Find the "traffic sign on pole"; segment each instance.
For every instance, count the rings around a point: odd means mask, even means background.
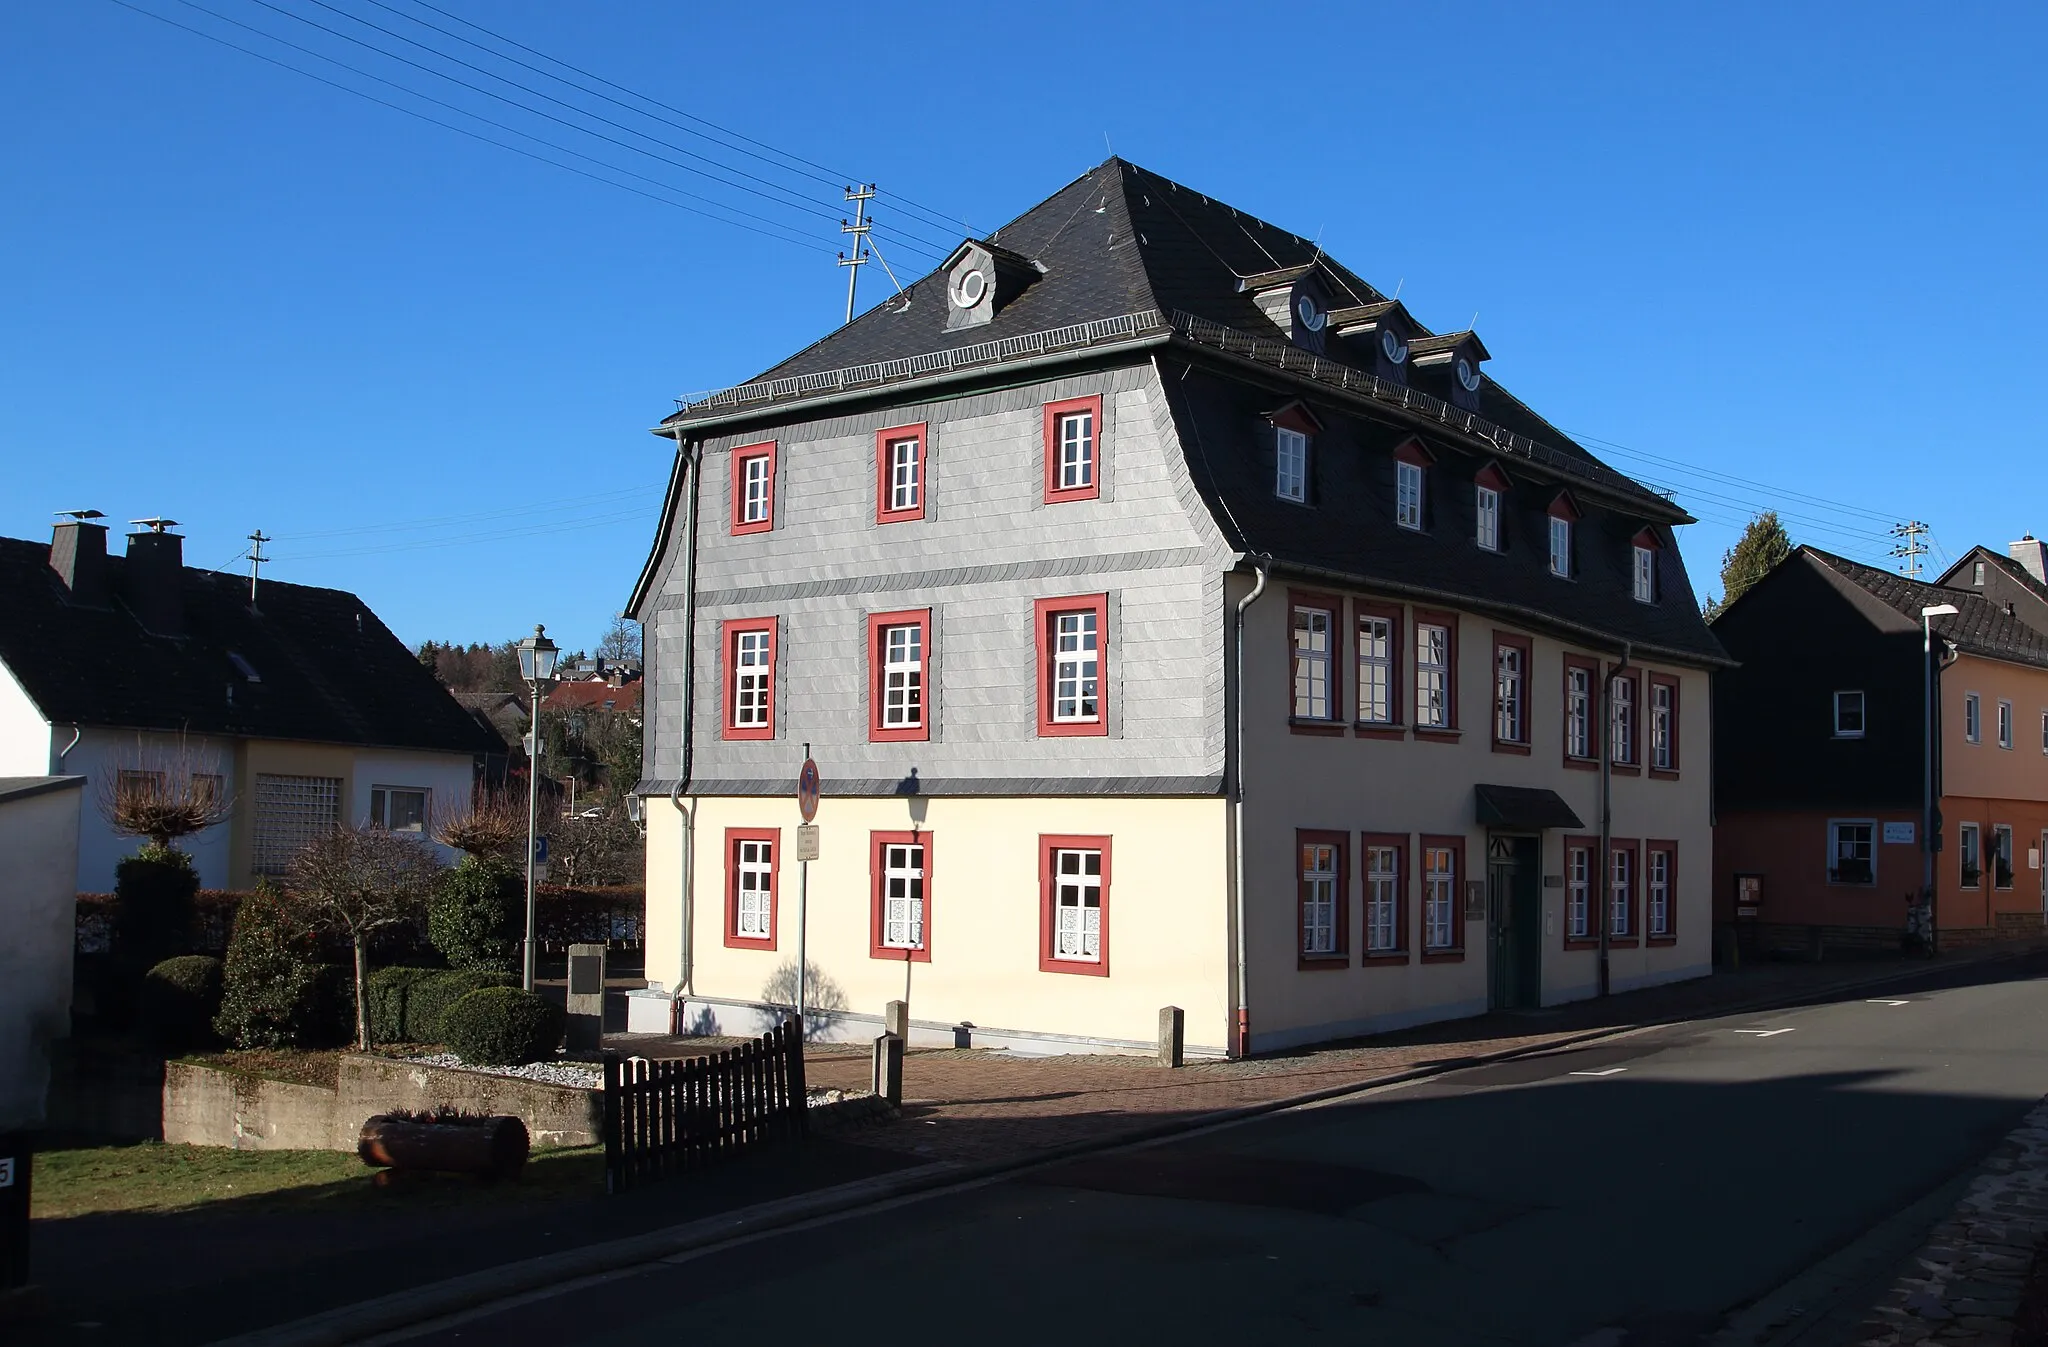
[[[815,761],[807,756],[800,770],[797,796],[802,821],[807,824],[814,821],[818,805],[820,781],[819,772]]]

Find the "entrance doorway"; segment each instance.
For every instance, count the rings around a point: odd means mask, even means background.
[[[1493,834],[1488,840],[1488,904],[1489,1000],[1491,1009],[1530,1009],[1541,1005],[1542,908],[1539,837]]]

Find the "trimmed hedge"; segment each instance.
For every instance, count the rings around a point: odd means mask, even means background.
[[[518,942],[523,933],[523,879],[520,870],[500,857],[466,856],[443,876],[428,910],[427,933],[433,945],[454,968],[509,972],[515,967]]]
[[[163,960],[148,971],[141,985],[139,1005],[140,1026],[152,1042],[170,1054],[210,1045],[214,1040],[212,1024],[221,1006],[224,980],[222,960],[207,955],[186,955]]]
[[[225,964],[222,1003],[213,1025],[221,1036],[242,1049],[306,1046],[331,1037],[331,1008],[323,1006],[325,986],[333,980],[323,976],[311,931],[279,894],[265,886],[252,893],[237,909]]]
[[[389,966],[372,970],[366,981],[366,994],[370,1035],[373,1043],[395,1043],[412,1041],[407,1031],[407,1016],[411,989],[420,982],[447,970],[401,966]]]
[[[520,979],[513,975],[488,971],[436,969],[411,967],[388,967],[372,971],[367,982],[371,1036],[374,1042],[441,1043],[443,1013],[454,1003],[472,992],[489,988],[517,988]]]
[[[442,1040],[467,1065],[518,1065],[551,1057],[561,1042],[565,1026],[564,1012],[542,996],[511,987],[495,987],[469,992],[447,1008],[440,1025]]]
[[[200,882],[190,856],[174,849],[147,846],[117,864],[113,921],[113,952],[119,964],[139,972],[191,949],[195,901]]]

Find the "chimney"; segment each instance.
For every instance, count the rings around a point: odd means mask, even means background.
[[[2037,582],[2048,583],[2048,558],[2044,558],[2044,543],[2028,533],[2020,540],[2009,544],[2008,556],[2019,563]]]
[[[90,521],[103,517],[101,512],[95,510],[65,511],[65,517],[54,526],[49,563],[65,587],[71,602],[84,606],[101,607],[107,605],[106,527]]]
[[[182,536],[166,531],[177,524],[175,520],[155,518],[130,521],[146,528],[128,535],[124,591],[125,601],[146,631],[154,635],[175,637],[184,635],[182,584]]]

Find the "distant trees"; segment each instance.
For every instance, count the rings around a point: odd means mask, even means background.
[[[642,640],[640,624],[622,614],[615,614],[597,649],[598,656],[609,661],[639,661],[642,656]]]
[[[1733,548],[1725,552],[1721,572],[1723,592],[1719,599],[1708,601],[1702,613],[1711,622],[1792,553],[1793,545],[1775,510],[1766,510],[1752,519]]]
[[[452,692],[516,692],[525,688],[519,674],[516,642],[508,641],[492,644],[474,643],[468,644],[430,641],[421,644],[416,653],[420,662]]]

